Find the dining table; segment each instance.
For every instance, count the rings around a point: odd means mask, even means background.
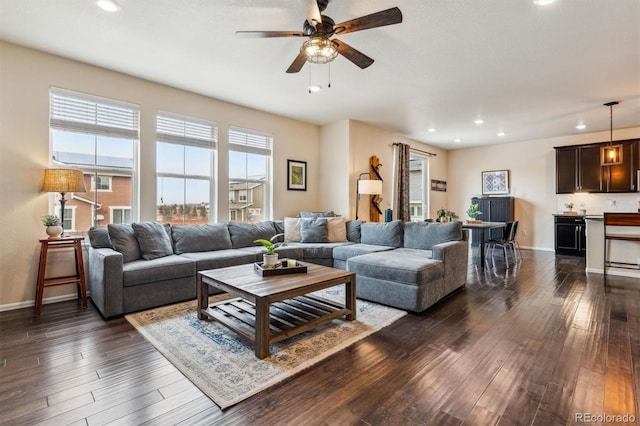
[[[478,234],[480,235],[479,248],[479,266],[484,269],[486,255],[485,248],[486,241],[485,240],[485,230],[498,229],[506,227],[506,222],[470,222],[464,221],[462,225],[462,229],[471,229],[482,230]]]

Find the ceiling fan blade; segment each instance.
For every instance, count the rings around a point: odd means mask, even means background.
[[[400,10],[396,7],[388,9],[358,18],[338,24],[334,25],[335,33],[338,34],[343,34],[390,25],[401,23],[403,18]]]
[[[300,71],[304,65],[307,60],[306,56],[304,52],[300,52],[287,70],[286,73],[296,73]]]
[[[340,40],[332,39],[332,43],[333,41],[337,47],[337,52],[362,69],[366,68],[373,64],[374,60],[361,52],[353,48]]]
[[[321,13],[318,4],[316,0],[308,0],[307,12],[306,17],[307,15],[307,20],[314,28],[317,24],[322,22]]]
[[[301,32],[297,31],[236,31],[236,36],[240,38],[263,38],[286,37],[301,37],[305,35]]]

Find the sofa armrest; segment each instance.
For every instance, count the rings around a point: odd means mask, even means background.
[[[468,258],[469,242],[465,240],[437,244],[432,247],[432,259],[443,261],[444,271],[445,285],[447,292],[453,291],[455,289],[462,286],[466,283],[468,267]]]
[[[97,248],[89,247],[89,281],[90,297],[105,319],[123,314],[123,255],[115,250],[108,248]]]

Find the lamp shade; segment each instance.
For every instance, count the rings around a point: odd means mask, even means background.
[[[358,180],[358,194],[364,194],[377,195],[382,194],[382,180]]]
[[[44,180],[41,192],[58,192],[62,193],[71,192],[86,192],[83,175],[83,171],[76,169],[45,169]]]

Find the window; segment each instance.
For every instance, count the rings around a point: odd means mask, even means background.
[[[68,205],[65,205],[64,214],[64,218],[63,229],[67,232],[76,232],[75,222],[76,214],[75,216],[76,210],[76,206],[68,207]],[[54,210],[57,216],[61,217],[60,207],[56,206]]]
[[[116,224],[120,224],[131,223],[131,209],[127,207],[111,207],[111,223]]]
[[[164,223],[185,224],[205,224],[214,219],[210,217],[210,204],[214,197],[215,186],[213,169],[215,151],[217,140],[217,127],[214,123],[192,118],[182,117],[164,112],[157,115],[156,169],[157,175],[157,220]]]
[[[272,149],[273,139],[271,135],[263,133],[235,128],[230,128],[229,133],[229,192],[238,195],[229,198],[235,201],[229,205],[229,217],[231,221],[248,222],[255,222],[270,219],[272,202],[271,177]]]
[[[65,229],[71,229],[83,234],[93,225],[106,225],[111,222],[110,205],[124,206],[131,211],[136,195],[134,181],[137,169],[135,155],[139,130],[139,108],[135,105],[56,88],[51,88],[50,93],[50,115],[51,167],[66,167],[82,169],[85,175],[85,187],[89,189],[84,193],[66,193]],[[67,209],[74,209],[73,214],[67,217]],[[132,221],[132,212],[128,217],[128,222]],[[69,219],[74,223],[68,227]]]
[[[429,164],[428,157],[421,156],[420,154],[412,151],[410,155],[410,183],[409,187],[410,199],[410,221],[422,221],[428,218],[429,206]]]
[[[91,191],[111,191],[111,176],[104,176],[98,175],[96,176],[92,176],[91,183]]]

